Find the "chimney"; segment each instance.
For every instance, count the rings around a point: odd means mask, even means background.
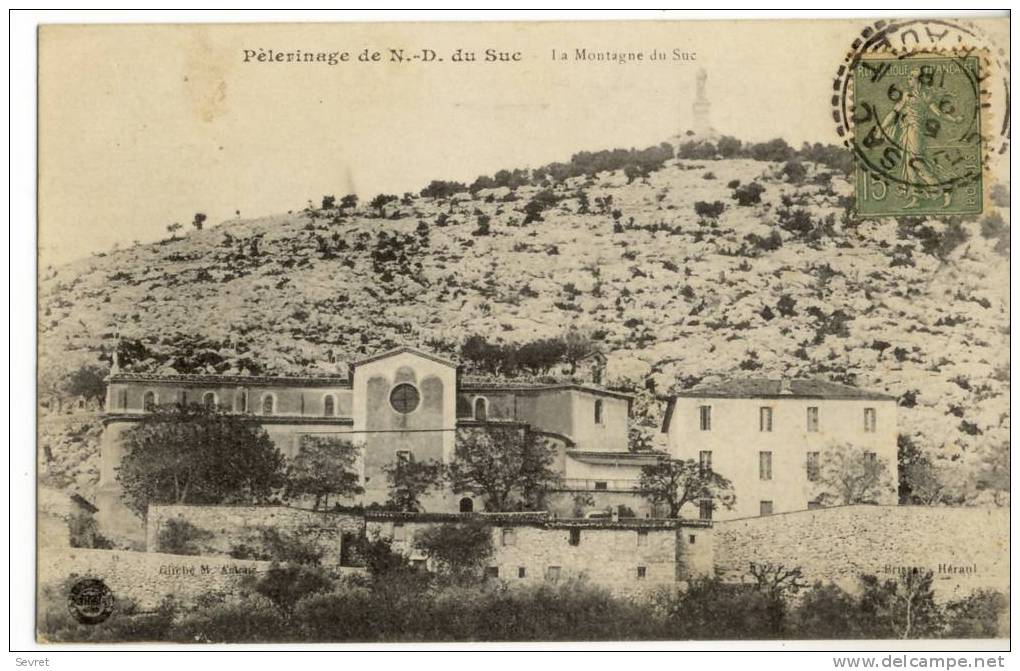
[[[791,379],[785,375],[780,378],[780,395],[792,395]]]

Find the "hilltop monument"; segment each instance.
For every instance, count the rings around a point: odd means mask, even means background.
[[[698,68],[696,75],[696,96],[692,106],[693,118],[693,129],[695,136],[701,139],[713,138],[717,135],[710,122],[710,112],[711,104],[706,95],[707,71],[703,68]]]

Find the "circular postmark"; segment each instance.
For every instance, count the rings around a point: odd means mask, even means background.
[[[992,153],[1005,153],[1009,143],[1009,65],[1003,50],[992,49],[992,42],[977,25],[961,21],[919,20],[879,21],[865,28],[852,44],[834,79],[831,106],[838,135],[854,155],[855,186],[858,215],[887,215],[929,212],[960,214],[981,212],[983,174]]]
[[[71,613],[78,621],[84,624],[97,624],[106,620],[113,611],[115,601],[112,591],[100,578],[83,578],[76,581],[70,588],[68,596],[68,606]]]

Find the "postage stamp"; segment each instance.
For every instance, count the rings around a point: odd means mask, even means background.
[[[982,212],[982,178],[981,87],[980,58],[972,53],[963,55],[928,53],[918,53],[887,57],[874,55],[861,59],[851,72],[854,100],[852,120],[853,143],[856,157],[854,173],[857,211],[860,216],[888,216],[937,213],[943,215],[976,214]]]

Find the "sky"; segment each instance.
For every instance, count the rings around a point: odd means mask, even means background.
[[[310,24],[115,26],[47,26],[40,33],[39,243],[41,268],[140,240],[144,242],[167,237],[166,226],[177,221],[187,226],[196,212],[204,212],[211,224],[235,217],[251,218],[300,209],[325,195],[417,192],[433,178],[469,181],[502,168],[536,167],[583,150],[646,146],[664,141],[691,127],[696,71],[705,68],[714,129],[753,142],[780,136],[792,143],[838,141],[830,112],[831,85],[838,67],[864,22],[853,21],[434,24]],[[335,64],[257,61],[258,51],[348,53],[350,61]],[[578,61],[575,52],[642,52],[643,62]],[[434,52],[436,60],[389,62],[390,48],[403,49],[406,56]],[[485,48],[519,56],[508,62],[484,62]],[[476,62],[453,62],[456,49],[477,54]],[[381,53],[379,62],[357,60],[364,50]],[[653,49],[667,58],[647,60]],[[675,49],[688,59],[671,60]]]

